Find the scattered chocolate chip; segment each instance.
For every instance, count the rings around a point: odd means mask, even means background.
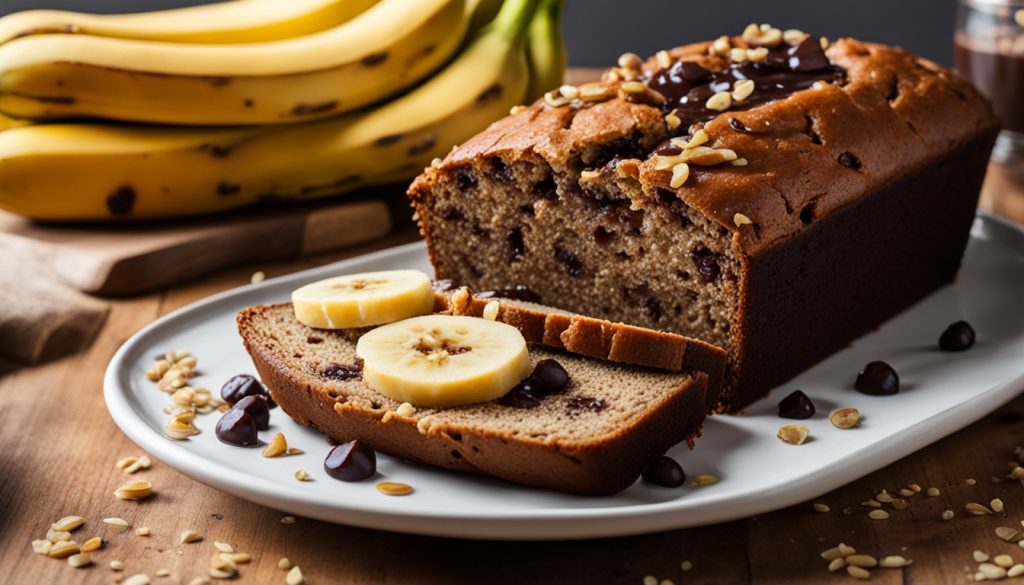
[[[643,480],[652,484],[664,487],[678,487],[683,485],[686,480],[686,475],[680,464],[673,459],[666,456],[662,456],[650,463],[642,473]]]
[[[711,72],[707,69],[695,62],[691,61],[676,61],[672,67],[672,71],[676,73],[680,77],[686,81],[691,82],[701,81],[711,76]]]
[[[454,207],[446,206],[447,207],[440,208],[439,211],[442,218],[447,221],[460,221],[466,218],[460,209]]]
[[[400,134],[392,134],[383,136],[375,140],[374,144],[378,147],[385,147],[395,143],[401,140],[403,136]]]
[[[562,392],[568,386],[570,378],[568,373],[560,363],[553,359],[543,359],[538,362],[529,378],[540,392],[545,395]]]
[[[527,285],[519,284],[509,288],[481,291],[473,294],[477,298],[500,298],[525,301],[530,302],[541,303],[541,299],[539,295],[532,291]]]
[[[479,103],[485,102],[500,97],[503,91],[502,85],[499,83],[494,83],[488,87],[477,96],[476,101]]]
[[[948,326],[941,335],[939,339],[939,346],[942,351],[952,352],[965,351],[974,345],[976,336],[975,332],[969,323],[961,320]]]
[[[498,398],[497,401],[501,405],[515,408],[530,409],[540,406],[541,400],[536,390],[528,379],[516,385],[508,392],[504,395]]]
[[[693,264],[704,281],[709,282],[715,281],[721,277],[721,268],[718,259],[719,255],[703,247],[699,247],[690,253]]]
[[[511,230],[507,239],[507,247],[505,253],[505,259],[509,262],[514,262],[522,259],[526,251],[522,228],[516,227]]]
[[[793,71],[800,72],[808,72],[824,70],[830,66],[830,62],[828,58],[824,53],[819,39],[809,35],[795,46],[788,49],[788,65]]]
[[[129,186],[121,186],[112,192],[106,199],[106,204],[109,212],[114,216],[122,216],[130,214],[132,212],[136,198],[135,190]]]
[[[867,395],[880,396],[897,394],[899,390],[899,377],[895,370],[887,363],[880,361],[875,361],[866,365],[862,371],[858,374],[855,385],[856,390]]]
[[[838,162],[842,165],[849,168],[856,170],[861,168],[861,164],[858,158],[848,152],[844,152],[838,156]]]
[[[361,481],[373,476],[376,472],[376,458],[374,450],[360,441],[357,440],[337,445],[329,452],[324,462],[324,469],[329,476],[342,481],[351,482]]]
[[[217,194],[221,196],[227,196],[235,194],[239,192],[241,188],[240,184],[232,182],[223,181],[218,183],[216,190]]]
[[[221,397],[228,403],[233,405],[246,396],[261,396],[267,399],[270,408],[275,408],[275,404],[262,384],[252,376],[247,374],[241,374],[233,377],[224,384],[221,389]]]
[[[812,401],[805,393],[800,390],[796,390],[779,402],[778,407],[779,416],[783,418],[794,419],[809,419],[814,415],[816,410]]]
[[[257,395],[248,395],[237,401],[231,408],[245,411],[251,418],[256,426],[257,430],[267,430],[269,426],[270,411],[268,402],[265,397]]]
[[[327,366],[323,372],[323,376],[330,379],[341,381],[351,380],[360,378],[362,374],[362,366],[358,363],[347,365],[338,364],[334,363]]]
[[[554,256],[560,263],[564,265],[569,276],[573,277],[577,277],[583,274],[584,270],[583,264],[575,254],[556,244],[554,250]]]
[[[307,343],[310,344],[319,344],[323,342],[323,339],[319,337],[310,335],[312,336],[307,336]]]
[[[370,67],[378,65],[384,62],[388,59],[389,55],[388,51],[382,51],[367,55],[361,59],[361,64],[364,66]]]
[[[573,417],[585,412],[600,412],[606,409],[608,405],[604,399],[598,399],[590,397],[576,396],[568,400],[565,407],[565,412],[568,416]]]
[[[230,409],[221,416],[216,425],[215,434],[220,441],[235,446],[254,446],[258,444],[257,428],[255,422],[244,410],[236,409]]]

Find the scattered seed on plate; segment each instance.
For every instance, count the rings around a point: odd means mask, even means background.
[[[800,445],[805,442],[809,434],[809,427],[802,425],[784,425],[777,430],[777,437],[785,443],[793,445]]]
[[[988,554],[980,550],[974,550],[972,553],[972,557],[975,562],[980,563],[988,561],[990,557]]]
[[[681,567],[682,571],[686,572],[692,570],[694,566],[692,562],[688,560],[684,560],[681,564]]]
[[[151,581],[150,577],[146,574],[140,573],[131,576],[121,582],[121,585],[150,585]]]
[[[876,558],[870,555],[862,554],[856,554],[845,557],[845,562],[849,565],[867,568],[878,566],[878,562]]]
[[[849,565],[847,567],[847,573],[852,577],[858,579],[865,580],[870,579],[871,575],[870,572],[863,568],[857,566]]]
[[[141,536],[149,536],[151,535],[151,531],[150,527],[146,526],[144,526],[139,528],[135,531],[136,535]]]
[[[109,525],[118,527],[125,528],[129,527],[129,523],[121,518],[113,517],[108,518],[103,518],[102,522]]]
[[[124,568],[124,563],[119,560],[110,560],[109,565],[110,569],[114,571],[122,571]]]
[[[692,483],[697,486],[707,486],[715,484],[719,482],[719,478],[713,475],[705,474],[695,476]]]
[[[996,498],[996,499],[991,500],[990,505],[991,509],[995,512],[1000,513],[1004,511],[1004,504],[1001,499]]]
[[[122,484],[114,493],[115,497],[122,500],[140,500],[146,498],[153,494],[152,484],[146,480],[133,480]]]
[[[926,491],[926,495],[932,497],[938,497],[940,494],[940,490],[937,488],[933,487],[929,487]]]
[[[1006,554],[1002,554],[996,556],[992,559],[993,563],[1003,568],[1007,569],[1011,568],[1014,564],[1013,560],[1011,556]]]
[[[74,541],[63,541],[54,543],[47,553],[48,557],[62,559],[81,552],[80,545]]]
[[[71,515],[62,518],[50,526],[54,530],[70,532],[83,525],[85,521],[83,517],[75,515]]]
[[[404,483],[396,482],[380,482],[376,485],[376,489],[382,494],[394,496],[401,496],[410,494],[413,490],[412,486]]]
[[[263,457],[270,458],[277,457],[286,454],[288,449],[287,441],[282,432],[277,432],[273,437],[266,447],[262,450],[261,454]]]
[[[840,429],[850,429],[858,426],[860,419],[860,414],[858,409],[849,407],[839,409],[829,415],[829,419],[833,426]]]
[[[941,516],[942,520],[951,520],[954,516],[955,515],[953,511],[948,509],[942,512]]]
[[[313,479],[308,472],[303,469],[298,469],[294,474],[295,478],[300,481],[310,481]]]
[[[891,516],[888,512],[882,509],[874,509],[876,510],[871,510],[868,514],[869,517],[875,520],[882,520],[887,519]]]
[[[996,580],[1001,579],[1006,577],[1007,571],[1006,569],[997,565],[990,563],[981,563],[978,567],[978,573],[984,576],[984,579]]]
[[[92,537],[84,542],[82,545],[82,552],[93,552],[100,549],[103,545],[103,540],[99,537]]]
[[[295,524],[297,520],[296,520],[295,516],[287,515],[283,517],[280,520],[282,524]]]
[[[873,499],[869,499],[861,503],[861,506],[875,508],[881,508],[881,503]]]
[[[32,540],[32,547],[34,552],[38,554],[48,554],[53,545],[53,543],[49,540],[42,539]]]
[[[830,512],[830,507],[823,503],[814,503],[812,506],[815,511],[821,513],[826,513]]]
[[[1007,577],[1013,578],[1018,577],[1024,575],[1024,564],[1016,564],[1007,570]]]
[[[261,271],[256,271],[251,275],[250,279],[250,283],[255,284],[259,283],[265,280],[266,276],[265,272]]]
[[[965,480],[965,484],[971,486],[975,485],[977,483],[975,479],[971,478],[969,478]]]
[[[1011,527],[1001,526],[995,529],[995,533],[997,537],[1005,541],[1010,542],[1015,541],[1019,531]]]
[[[902,496],[905,497],[910,497],[917,493],[910,489],[906,488],[901,488],[898,493]]]
[[[171,575],[171,571],[167,569],[160,569],[156,571],[155,575],[159,577],[166,577]]]
[[[204,538],[193,530],[187,530],[180,533],[179,540],[179,544],[195,543],[200,541]]]
[[[287,570],[291,568],[292,564],[290,560],[286,557],[282,557],[277,563],[277,567],[282,570]]]
[[[232,553],[236,551],[233,546],[227,543],[215,541],[214,545],[217,550],[223,553]]]
[[[286,577],[286,585],[302,585],[304,582],[304,578],[301,570],[299,566],[295,564],[288,573]]]
[[[845,567],[846,565],[844,558],[840,557],[831,560],[828,566],[828,570],[831,572],[835,572]]]

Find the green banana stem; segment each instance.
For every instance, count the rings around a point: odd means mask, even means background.
[[[540,0],[506,0],[489,28],[501,33],[507,37],[514,44],[520,44],[525,37],[531,21]]]

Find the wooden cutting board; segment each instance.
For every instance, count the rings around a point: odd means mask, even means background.
[[[104,295],[125,295],[143,292],[206,274],[223,267],[248,262],[282,260],[363,243],[387,235],[396,221],[402,222],[410,212],[401,189],[396,188],[358,199],[348,198],[305,205],[246,210],[204,218],[127,225],[75,226],[37,224],[5,212],[0,212],[0,254],[6,245],[35,246],[46,248],[56,273],[71,285],[85,292]]]

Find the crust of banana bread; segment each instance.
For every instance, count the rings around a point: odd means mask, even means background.
[[[730,149],[748,161],[745,166],[693,167],[684,185],[671,187],[671,170],[658,167],[654,150],[671,136],[662,108],[622,96],[581,107],[553,107],[541,100],[498,122],[427,168],[408,190],[437,275],[481,290],[526,285],[547,304],[608,319],[676,332],[724,346],[731,358],[721,409],[738,410],[955,278],[968,236],[989,153],[999,128],[990,107],[975,89],[952,72],[902,49],[842,38],[827,48],[827,59],[845,72],[841,83],[824,83],[749,109],[723,112],[702,124],[712,149]],[[713,261],[719,314],[706,310],[716,327],[694,328],[684,312],[692,300],[674,287],[670,270],[655,263],[625,265],[658,249],[667,267],[690,278],[691,267],[671,263],[686,253],[706,252]],[[709,42],[669,50],[671,58],[715,67],[723,58],[709,53]],[[501,187],[488,173],[538,181],[533,193],[484,195]],[[678,250],[684,229],[693,229],[710,250]],[[445,200],[445,188],[464,181],[466,204]],[[621,243],[624,261],[594,251]],[[515,254],[494,253],[507,238]],[[654,57],[643,66],[646,73],[658,67]],[[611,234],[612,244],[590,243]]]
[[[482,317],[488,304],[496,300],[499,307],[494,319],[518,328],[528,343],[544,345],[548,347],[598,359],[671,371],[696,370],[708,375],[707,399],[709,412],[717,404],[724,383],[728,357],[723,349],[699,340],[676,334],[588,317],[521,300],[496,297],[477,298],[466,286],[452,291],[437,292],[435,296],[435,310],[452,314]]]
[[[705,417],[707,377],[702,371],[666,372],[607,362],[534,345],[530,347],[531,359],[555,358],[569,371],[572,382],[564,393],[544,399],[540,408],[523,410],[493,402],[445,409],[418,409],[409,416],[398,414],[399,403],[364,386],[359,376],[343,380],[326,375],[327,361],[352,362],[357,332],[314,330],[295,320],[291,303],[245,308],[237,317],[238,330],[259,374],[276,403],[297,422],[315,428],[337,441],[360,440],[380,452],[452,470],[483,474],[530,486],[586,495],[611,495],[631,485],[648,463],[679,442],[696,440]],[[601,410],[586,406],[596,400],[606,401]],[[633,404],[632,394],[644,394],[644,399]],[[542,432],[537,425],[555,432]]]

